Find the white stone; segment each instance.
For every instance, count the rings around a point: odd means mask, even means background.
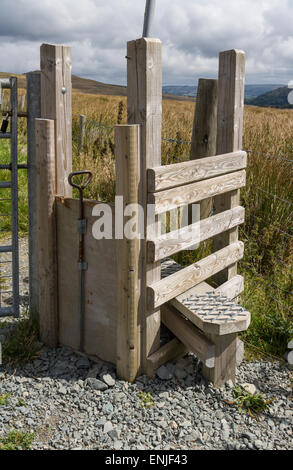
[[[244,383],[245,384],[241,384],[242,389],[243,388],[249,393],[253,395],[256,394],[256,388],[254,384]]]
[[[288,344],[288,349],[291,350],[293,349],[293,338]]]

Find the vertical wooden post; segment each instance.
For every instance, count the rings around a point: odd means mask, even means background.
[[[221,154],[236,151],[242,148],[244,100],[245,62],[245,54],[241,51],[232,50],[220,53],[218,92],[219,96],[218,103],[217,153]],[[237,334],[233,333],[228,335],[220,336],[208,335],[208,338],[212,340],[216,346],[215,368],[209,369],[203,366],[203,374],[205,378],[213,382],[215,386],[221,386],[230,379],[235,383],[236,360]],[[214,205],[216,213],[238,206],[240,201],[240,191],[238,190],[214,198]],[[238,240],[238,227],[215,237],[213,246],[214,252]],[[236,263],[214,277],[219,286],[237,274],[237,265]]]
[[[80,155],[81,151],[82,151],[84,142],[85,134],[85,130],[86,116],[82,115],[80,115],[80,125],[78,147],[78,155]]]
[[[196,104],[193,129],[190,159],[192,160],[216,155],[217,127],[218,88],[218,81],[211,79],[199,79]],[[212,206],[212,197],[201,202],[201,219],[207,218],[210,214]]]
[[[68,182],[68,176],[72,170],[72,93],[71,72],[72,68],[71,55],[71,47],[58,45],[43,44],[41,47],[41,117],[45,119],[51,119],[55,121],[55,126],[56,166],[56,191],[58,195],[62,195],[68,197],[72,197],[72,189]]]
[[[134,381],[138,372],[139,362],[138,314],[139,288],[138,278],[139,248],[139,241],[138,237],[139,223],[139,216],[138,211],[132,213],[131,219],[134,223],[137,231],[137,235],[134,239],[127,238],[127,233],[124,232],[122,240],[116,240],[117,252],[117,369],[118,376],[123,379],[132,382]],[[116,196],[123,196],[123,214],[126,207],[131,204],[138,205],[138,176],[140,140],[139,125],[124,125],[115,127],[115,149],[116,175]],[[121,214],[116,214],[116,218],[121,216]]]
[[[219,82],[218,119],[217,142],[217,154],[221,154],[241,150],[242,146],[243,126],[244,100],[245,64],[245,55],[243,51],[232,50],[220,53],[219,68]],[[240,189],[214,198],[214,203],[216,214],[238,206],[240,201]],[[238,227],[214,238],[214,251],[217,251],[226,246],[238,240]],[[219,285],[234,277],[237,273],[237,264],[235,263],[226,270],[221,272],[214,278]]]
[[[38,321],[39,316],[38,279],[38,232],[37,209],[37,198],[36,181],[37,177],[36,170],[36,151],[35,128],[35,119],[41,117],[41,94],[40,85],[41,77],[40,72],[27,73],[27,134],[28,156],[28,206],[29,228],[29,267],[30,297],[29,301],[30,307],[30,317]]]
[[[141,360],[142,372],[147,372],[147,357],[158,349],[160,345],[160,310],[149,311],[147,305],[146,286],[160,280],[160,262],[148,265],[146,253],[146,239],[158,231],[159,222],[157,217],[154,223],[147,223],[147,169],[161,165],[161,134],[162,112],[162,47],[160,39],[143,38],[127,43],[127,68],[128,124],[141,124],[141,147],[139,176],[139,202],[145,210],[144,219],[145,223],[144,240],[141,240],[140,253],[140,271],[139,275],[141,282],[141,296],[139,304],[139,317],[142,327],[141,352]]]
[[[50,120],[36,119],[35,123],[36,135],[36,167],[37,197],[38,243],[39,257],[38,255],[39,269],[39,311],[40,337],[43,342],[51,347],[56,347],[58,344],[58,321],[57,300],[58,296],[57,283],[57,264],[56,241],[55,186],[55,136],[54,121]]]

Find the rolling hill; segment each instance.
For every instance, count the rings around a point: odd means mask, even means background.
[[[293,109],[293,105],[289,104],[288,100],[288,96],[291,90],[287,87],[282,87],[275,90],[270,91],[261,95],[256,98],[246,100],[246,104],[251,105],[263,107],[268,107],[286,109]]]

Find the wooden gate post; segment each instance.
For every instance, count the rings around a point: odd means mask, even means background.
[[[218,90],[218,81],[211,79],[199,79],[196,104],[193,129],[190,159],[192,160],[216,155],[217,127]],[[200,217],[202,219],[209,217],[212,205],[212,197],[201,202]]]
[[[72,93],[71,72],[72,68],[71,55],[71,47],[58,45],[43,44],[41,47],[41,117],[44,119],[51,119],[55,121],[55,132],[56,138],[55,142],[56,152],[56,193],[61,196],[72,197],[72,189],[68,182],[68,176],[72,170]]]
[[[55,201],[55,129],[53,120],[36,119],[35,123],[36,139],[36,172],[37,176],[36,180],[37,186],[36,192],[37,196],[38,244],[38,262],[39,284],[39,314],[40,336],[42,342],[52,347],[57,347],[58,343],[58,309],[57,301],[58,297],[57,280],[56,226]]]
[[[144,238],[140,244],[139,275],[141,282],[141,296],[139,304],[139,320],[142,326],[141,353],[141,369],[142,373],[147,373],[147,357],[159,349],[160,345],[160,313],[158,309],[151,311],[147,307],[146,286],[160,280],[161,267],[160,262],[147,264],[146,242],[147,236],[151,239],[153,233],[157,233],[159,224],[158,216],[153,224],[147,224],[147,169],[161,165],[161,136],[162,114],[162,46],[160,40],[151,38],[142,38],[127,43],[127,92],[128,124],[141,124],[141,135],[140,139],[141,145],[139,176],[139,202],[144,209]]]
[[[221,154],[241,150],[242,146],[243,126],[244,100],[245,64],[245,55],[244,51],[233,50],[220,53],[219,62],[219,81],[218,86],[219,90],[218,111],[217,150],[217,154]],[[240,189],[214,198],[215,213],[219,213],[231,209],[239,205],[240,197]],[[230,244],[238,241],[238,227],[227,232],[215,237],[213,246],[215,252]],[[229,280],[237,274],[237,262],[214,277],[218,285],[219,285]]]
[[[124,215],[131,216],[131,220],[136,230],[135,238],[130,239],[123,229],[122,239],[116,239],[117,259],[117,369],[118,377],[133,383],[138,372],[140,351],[138,316],[139,284],[138,276],[139,266],[139,232],[138,193],[140,134],[139,125],[122,125],[115,127],[115,151],[116,173],[116,196],[123,196],[121,207]],[[130,208],[129,213],[125,214],[125,207],[136,204],[136,212],[134,207]],[[121,218],[120,214],[115,213],[116,217]],[[125,221],[125,217],[121,217]]]
[[[28,156],[28,207],[29,229],[29,290],[30,294],[29,298],[30,316],[35,320],[39,321],[39,301],[38,278],[38,232],[37,209],[37,202],[36,181],[37,177],[36,170],[36,151],[35,128],[35,119],[41,117],[41,98],[40,83],[41,79],[40,72],[32,72],[27,74],[27,134]]]

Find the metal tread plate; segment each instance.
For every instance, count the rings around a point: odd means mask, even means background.
[[[205,283],[200,286],[207,285],[206,292],[202,293],[202,287],[199,294],[193,293],[189,293],[183,294],[172,300],[170,303],[203,332],[210,334],[221,335],[236,333],[247,330],[249,326],[251,318],[250,313],[240,305],[221,293],[215,292],[212,287]],[[183,267],[171,259],[162,260],[161,271],[161,276],[164,278],[181,270]]]

